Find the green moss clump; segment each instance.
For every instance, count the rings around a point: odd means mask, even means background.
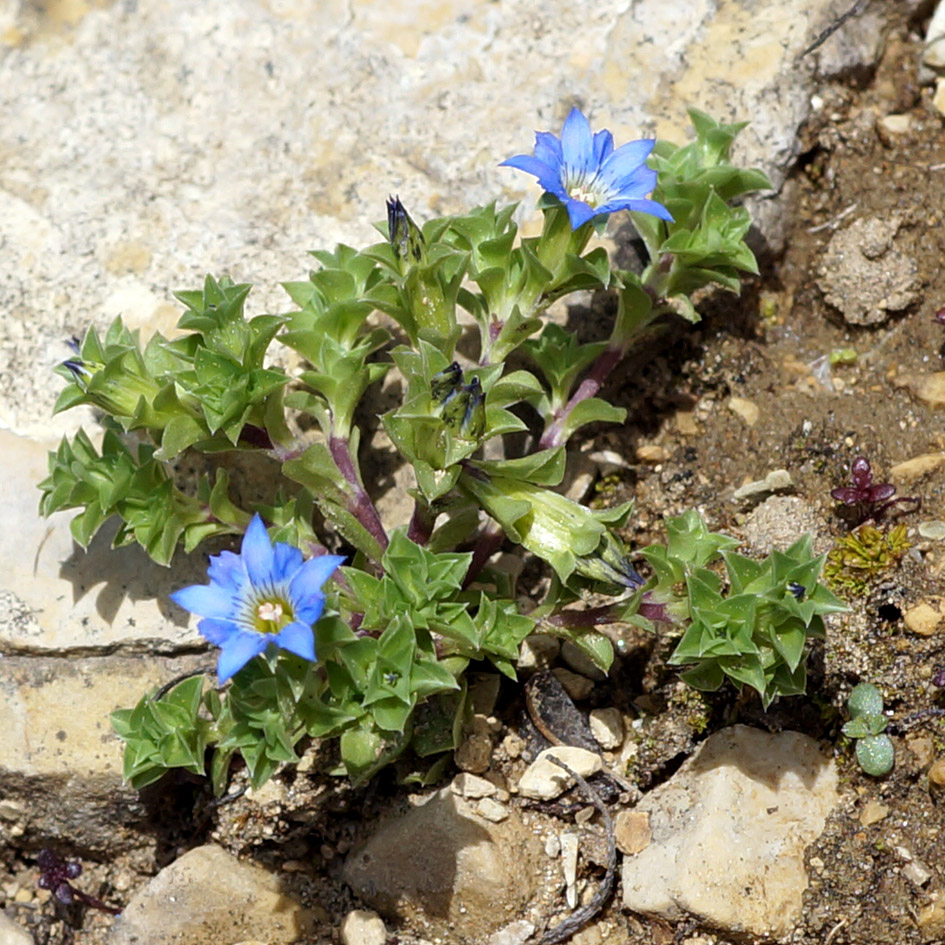
[[[900,524],[885,532],[869,525],[863,525],[839,540],[828,554],[823,573],[827,585],[833,590],[849,598],[864,595],[880,573],[897,565],[911,546],[905,525]]]

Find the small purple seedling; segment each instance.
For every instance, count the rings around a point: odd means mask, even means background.
[[[50,890],[57,901],[65,905],[72,905],[76,900],[90,907],[118,916],[121,910],[107,905],[100,900],[87,894],[73,886],[71,881],[82,874],[82,865],[75,861],[66,861],[49,848],[43,848],[36,859],[40,871],[38,886],[42,889]]]
[[[855,509],[857,526],[871,520],[878,523],[889,508],[906,503],[913,507],[903,511],[917,511],[922,501],[919,497],[904,497],[894,498],[897,488],[890,483],[873,484],[873,476],[869,461],[864,456],[858,456],[853,460],[850,471],[852,485],[833,489],[830,493],[831,497],[849,507]]]

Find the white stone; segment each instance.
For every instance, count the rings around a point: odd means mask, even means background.
[[[112,729],[108,714],[116,709],[133,707],[143,695],[175,677],[206,663],[206,656],[174,660],[165,657],[107,656],[81,658],[8,656],[0,659],[0,713],[5,733],[0,742],[0,794],[12,812],[18,804],[23,812],[17,823],[42,824],[42,829],[70,837],[72,841],[102,853],[112,854],[131,845],[149,842],[146,834],[133,834],[126,827],[141,820],[143,814],[137,792],[122,784],[123,744]]]
[[[451,789],[454,793],[466,798],[474,799],[494,796],[498,788],[491,781],[468,772],[461,772],[455,776],[451,784]]]
[[[560,795],[575,782],[566,771],[549,760],[550,755],[556,757],[585,779],[602,768],[602,762],[599,755],[581,748],[569,746],[557,746],[542,751],[532,764],[527,768],[519,782],[518,789],[520,794],[536,799],[549,800]]]
[[[12,919],[2,912],[0,912],[0,945],[34,945],[34,939],[25,929]]]
[[[342,921],[340,932],[343,945],[385,945],[387,938],[387,932],[383,919],[374,911],[357,909],[349,912]]]
[[[945,70],[945,3],[939,2],[928,24],[922,56],[922,64],[927,67],[938,71]]]
[[[730,411],[740,417],[748,427],[752,427],[756,425],[760,417],[760,410],[756,403],[747,399],[733,396],[728,399],[727,406]]]
[[[137,546],[111,550],[110,542],[114,529],[107,524],[85,552],[76,544],[69,529],[70,513],[57,513],[47,520],[39,516],[37,483],[47,474],[47,453],[56,443],[35,441],[0,428],[0,478],[8,495],[18,496],[0,507],[0,592],[3,596],[0,612],[0,652],[51,655],[66,653],[85,655],[120,646],[140,652],[173,653],[206,645],[188,614],[167,601],[171,591],[198,579],[197,570],[205,571],[205,558],[180,554],[171,569],[156,564]]]
[[[593,709],[589,715],[589,727],[595,739],[604,749],[611,750],[619,748],[623,741],[624,733],[623,719],[619,710],[613,707]]]
[[[577,904],[577,864],[579,844],[579,838],[577,834],[572,832],[563,832],[560,837],[562,866],[565,882],[566,898],[569,908],[573,910]]]
[[[625,908],[674,920],[689,914],[714,927],[733,932],[782,937],[801,919],[803,893],[807,886],[803,851],[821,834],[827,816],[838,802],[836,767],[812,739],[795,732],[768,734],[739,724],[709,737],[670,780],[647,794],[635,809],[650,813],[651,841],[639,854],[625,857],[622,870]]]
[[[480,941],[519,916],[536,888],[542,859],[540,839],[523,826],[520,815],[514,810],[499,824],[477,815],[472,807],[447,787],[433,794],[421,805],[384,821],[366,843],[349,854],[344,865],[344,879],[364,902],[386,917],[424,930],[429,939],[440,934],[446,942],[458,937],[449,931],[459,924],[464,930],[463,938]]]
[[[524,945],[535,932],[535,926],[527,920],[521,919],[507,925],[490,936],[487,945]]]
[[[935,80],[935,88],[932,99],[932,105],[941,115],[945,115],[945,78],[940,77]]]
[[[493,823],[500,823],[509,817],[509,808],[492,797],[484,797],[479,800],[475,807],[476,812],[481,816]]]
[[[106,945],[205,945],[209,942],[232,942],[253,938],[274,945],[287,945],[313,932],[315,922],[313,913],[282,892],[280,881],[261,868],[240,861],[217,846],[207,845],[191,850],[166,867],[133,896],[110,929]]]

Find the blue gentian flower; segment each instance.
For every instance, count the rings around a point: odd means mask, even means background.
[[[645,162],[656,142],[650,138],[633,141],[614,150],[612,133],[605,129],[592,135],[588,119],[575,107],[564,122],[560,139],[547,132],[538,132],[533,155],[516,155],[499,164],[517,168],[535,176],[545,191],[557,197],[567,208],[573,230],[595,217],[626,209],[647,213],[672,222],[672,216],[661,204],[645,197],[657,186],[657,173],[646,166]]]
[[[286,543],[271,544],[262,519],[255,514],[245,534],[239,555],[226,551],[211,557],[208,572],[211,584],[189,586],[169,595],[179,606],[202,617],[197,629],[209,642],[221,648],[217,669],[221,685],[271,644],[311,661],[315,659],[313,625],[322,615],[325,599],[321,587],[345,559],[339,556],[326,555],[304,560],[300,550]]]

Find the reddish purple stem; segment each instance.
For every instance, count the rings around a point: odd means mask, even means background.
[[[623,357],[625,352],[623,348],[614,348],[608,347],[598,357],[588,374],[582,381],[565,406],[557,412],[553,421],[544,431],[539,444],[539,450],[551,449],[561,445],[564,423],[577,404],[594,396],[598,393],[610,373]]]
[[[500,529],[488,529],[480,536],[473,550],[473,555],[462,586],[465,590],[473,582],[489,559],[501,546],[505,538],[504,532]]]
[[[382,551],[388,547],[388,537],[374,505],[364,488],[351,454],[347,440],[332,436],[329,440],[329,447],[333,460],[344,478],[351,488],[351,498],[349,502],[349,510],[358,520],[378,543]]]
[[[436,519],[436,515],[426,502],[416,501],[408,528],[407,537],[418,545],[426,545],[432,534]]]

